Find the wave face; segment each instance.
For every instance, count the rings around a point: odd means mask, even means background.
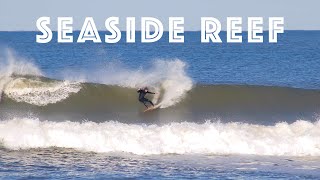
[[[0,137],[2,145],[7,148],[14,149],[42,148],[55,147],[72,148],[83,151],[104,152],[121,152],[132,153],[140,155],[165,154],[240,154],[266,155],[287,156],[320,156],[320,121],[313,123],[300,120],[291,124],[285,123],[278,123],[273,126],[253,125],[242,123],[228,123],[224,124],[217,122],[208,122],[203,124],[189,123],[185,122],[181,123],[172,123],[160,126],[156,125],[130,125],[111,121],[102,123],[86,122],[81,123],[77,122],[54,122],[44,121],[42,122],[37,119],[29,118],[17,119],[16,118],[6,121],[0,121]]]
[[[138,102],[136,89],[110,85],[87,83],[76,83],[64,81],[59,81],[36,77],[27,77],[18,77],[8,82],[4,91],[3,99],[0,105],[0,119],[7,119],[7,117],[24,117],[28,114],[36,115],[40,118],[49,120],[64,119],[75,121],[86,119],[96,122],[102,122],[107,119],[114,120],[125,123],[137,123],[145,122],[156,123],[181,122],[186,121],[203,123],[205,120],[215,118],[224,121],[237,121],[249,123],[269,125],[281,121],[293,122],[298,119],[303,119],[316,120],[320,109],[320,92],[317,90],[310,90],[286,88],[275,87],[222,85],[197,85],[183,95],[179,101],[169,107],[156,110],[149,113],[142,113],[144,106]],[[147,96],[155,102],[173,102],[162,98],[163,94],[159,91],[158,96]],[[178,94],[182,95],[180,91]]]

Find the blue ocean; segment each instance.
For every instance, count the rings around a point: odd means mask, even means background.
[[[53,33],[53,41],[46,44],[35,43],[38,32],[0,32],[0,179],[195,179],[320,179],[320,75],[320,31],[286,31],[278,36],[278,43],[267,43],[268,33],[264,32],[265,43],[247,43],[246,33],[243,33],[243,43],[226,43],[226,32],[220,34],[223,43],[200,43],[200,32],[184,32],[185,43],[169,43],[167,31],[156,43],[140,43],[140,31],[136,35],[136,43],[126,43],[124,38],[117,44],[95,43],[57,43],[57,33]],[[138,101],[137,89],[147,87],[156,94],[147,96],[158,108],[144,113],[145,106]],[[75,40],[80,32],[74,32]],[[105,32],[100,32],[102,38]]]

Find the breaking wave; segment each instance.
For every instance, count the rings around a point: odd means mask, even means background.
[[[18,102],[23,102],[39,106],[43,106],[61,101],[67,98],[70,94],[78,92],[81,88],[80,83],[76,83],[67,81],[53,81],[55,80],[48,81],[44,81],[43,74],[39,68],[35,65],[27,60],[23,58],[19,57],[13,53],[13,51],[8,49],[6,52],[6,56],[5,59],[0,59],[0,102],[3,93],[8,97]]]
[[[173,60],[156,60],[150,68],[134,70],[110,63],[108,66],[91,72],[86,75],[81,75],[82,79],[64,80],[56,80],[45,78],[43,74],[38,67],[24,59],[16,56],[11,50],[7,50],[7,54],[6,59],[1,59],[0,78],[0,94],[3,94],[17,102],[23,102],[39,106],[44,106],[62,101],[79,92],[86,82],[94,82],[107,85],[113,85],[128,88],[132,88],[149,87],[152,91],[156,92],[156,95],[152,97],[154,102],[160,106],[160,108],[166,108],[174,105],[179,102],[185,97],[186,93],[192,89],[193,84],[191,78],[185,73],[186,65],[183,61],[177,59]],[[64,79],[68,79],[71,77],[67,77]]]
[[[29,79],[22,77],[16,78],[7,83],[4,92],[8,97],[18,102],[23,102],[35,105],[42,106],[59,102],[69,97],[71,93],[78,93],[81,88],[80,84],[71,82],[64,81],[60,81],[44,82],[39,79]]]
[[[22,119],[14,118],[6,121],[0,121],[0,139],[3,146],[10,149],[46,148],[51,147],[72,148],[83,151],[104,152],[120,152],[131,153],[141,155],[164,154],[239,154],[265,155],[288,156],[320,156],[320,122],[318,121],[313,123],[302,120],[297,121],[291,124],[283,122],[271,126],[255,125],[243,123],[230,123],[208,122],[202,124],[182,122],[184,123],[172,123],[160,126],[156,125],[132,125],[111,121],[101,123],[87,122],[57,122],[41,121],[36,118],[24,118]]]
[[[101,67],[91,70],[82,74],[80,79],[74,78],[72,80],[88,82],[121,87],[135,89],[143,87],[148,87],[152,91],[156,92],[156,95],[152,97],[153,102],[159,105],[160,108],[166,108],[174,105],[178,103],[185,97],[186,93],[192,89],[193,85],[192,79],[187,75],[186,70],[187,64],[179,59],[157,59],[159,60],[154,60],[150,66],[146,68],[145,67],[135,68],[134,69],[126,67],[120,62],[110,62]],[[68,75],[72,77],[79,75],[74,75]],[[65,78],[69,80],[69,77]]]

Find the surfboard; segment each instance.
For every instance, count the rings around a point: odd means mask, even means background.
[[[159,108],[161,106],[159,104],[153,107],[150,107],[147,109],[142,112],[146,112],[154,110]]]

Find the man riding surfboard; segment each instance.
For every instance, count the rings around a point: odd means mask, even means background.
[[[145,95],[149,93],[150,94],[156,94],[154,93],[149,91],[147,87],[143,88],[139,88],[137,91],[138,94],[139,92],[139,95],[138,100],[145,105],[146,108],[150,108],[145,104],[148,102],[154,107],[154,104],[149,99],[145,98]]]

